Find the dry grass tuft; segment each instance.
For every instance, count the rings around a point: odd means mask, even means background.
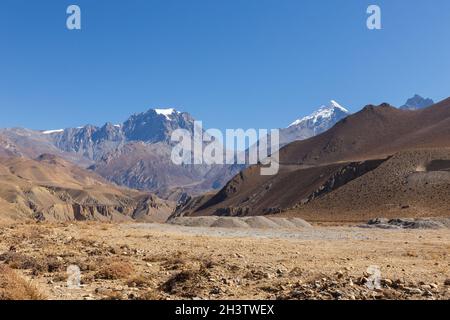
[[[10,267],[14,269],[27,269],[35,271],[35,272],[44,270],[44,266],[36,259],[32,257],[19,253],[13,251],[9,251],[0,255],[0,261],[6,263]]]
[[[42,300],[46,298],[37,290],[37,288],[23,278],[19,276],[16,272],[7,266],[4,265],[0,265],[0,300]]]
[[[0,255],[0,261],[4,262],[10,267],[14,269],[28,270],[32,270],[33,274],[38,274],[42,272],[56,272],[62,270],[62,265],[55,257],[51,256],[46,257],[45,260],[41,259],[37,259],[33,257],[25,255],[24,254],[12,251],[9,251]]]
[[[195,297],[202,288],[202,282],[211,275],[209,273],[204,266],[201,266],[199,270],[185,270],[178,273],[174,275],[159,287],[163,291],[170,294],[177,294],[189,298]]]
[[[126,279],[130,277],[134,273],[134,269],[132,265],[128,262],[116,260],[106,260],[101,264],[103,264],[99,269],[95,277],[98,279],[111,280]]]

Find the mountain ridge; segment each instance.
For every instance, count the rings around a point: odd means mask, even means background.
[[[107,122],[102,126],[88,125],[72,128],[36,131],[27,129],[0,129],[0,155],[11,156],[22,156],[35,158],[44,153],[55,154],[83,167],[89,168],[117,184],[158,193],[162,197],[176,199],[185,193],[196,194],[219,189],[238,172],[246,167],[246,165],[190,165],[178,166],[171,163],[170,154],[174,144],[171,140],[171,133],[177,129],[184,129],[193,134],[195,120],[189,113],[179,111],[173,108],[157,108],[133,114],[121,124]],[[327,131],[341,121],[351,116],[350,112],[333,99],[327,104],[321,106],[309,115],[299,118],[286,128],[280,128],[280,148],[296,141],[303,141]],[[272,154],[278,150],[270,150]]]
[[[378,201],[367,209],[373,210],[382,205],[381,199],[393,199],[392,208],[382,213],[410,215],[420,214],[427,215],[425,208],[430,208],[429,214],[439,214],[448,215],[450,204],[445,201],[450,195],[450,176],[441,169],[419,169],[432,167],[428,163],[450,163],[450,97],[430,107],[412,112],[395,108],[386,103],[378,106],[368,105],[358,112],[341,120],[329,130],[312,138],[293,142],[279,150],[280,170],[278,176],[259,176],[259,165],[249,167],[229,181],[221,191],[208,197],[190,199],[175,212],[175,216],[180,215],[253,215],[276,214],[289,210],[293,214],[310,220],[314,218],[313,212],[321,212],[316,218],[331,219],[341,219],[348,212],[352,212],[363,220],[372,213],[364,210],[363,203],[373,203],[369,194],[376,193]],[[339,202],[340,194],[348,189],[353,191],[344,195],[348,204]],[[433,197],[436,192],[433,185],[439,188],[440,199]],[[324,199],[332,199],[335,205],[328,205]],[[360,202],[352,201],[352,195],[357,199],[361,198]]]

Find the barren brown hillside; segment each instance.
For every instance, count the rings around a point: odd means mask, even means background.
[[[127,220],[131,219],[156,220],[160,221],[165,219],[172,209],[171,204],[158,198],[153,195],[115,186],[105,180],[98,175],[76,166],[53,155],[43,155],[34,160],[25,158],[0,158],[0,206],[2,218],[30,218],[42,220]]]

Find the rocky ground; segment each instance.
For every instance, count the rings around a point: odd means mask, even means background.
[[[0,225],[0,298],[93,299],[450,299],[450,233],[448,229],[426,230],[365,229],[354,226],[321,226],[284,230],[203,228],[174,225],[144,224],[68,223],[55,224],[33,223]],[[73,270],[68,266],[78,266],[81,272],[81,287],[69,288],[67,283],[68,277],[73,280]],[[20,281],[20,291],[9,292],[16,281]],[[380,287],[371,279],[380,271]]]

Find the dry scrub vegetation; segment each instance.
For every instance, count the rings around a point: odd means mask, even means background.
[[[105,260],[100,262],[101,266],[99,271],[95,274],[97,279],[110,280],[126,279],[133,276],[134,271],[133,267],[129,262],[121,261],[110,259]]]
[[[35,286],[20,276],[13,270],[7,266],[0,265],[0,300],[40,300],[45,299],[45,296],[41,294]]]
[[[147,229],[134,228],[131,224],[104,224],[91,223],[32,223],[0,226],[0,298],[5,299],[256,299],[450,299],[450,236],[447,230],[417,230],[413,231],[360,229],[345,227],[316,227],[319,233],[338,232],[340,236],[332,240],[322,239],[302,239],[235,237],[224,231],[222,235],[207,235],[193,232],[187,233],[175,226],[164,226]],[[368,275],[364,273],[369,265],[378,265],[382,273],[382,289],[374,291],[365,286]],[[81,271],[81,287],[76,289],[69,289],[67,285],[67,266],[77,265]]]

